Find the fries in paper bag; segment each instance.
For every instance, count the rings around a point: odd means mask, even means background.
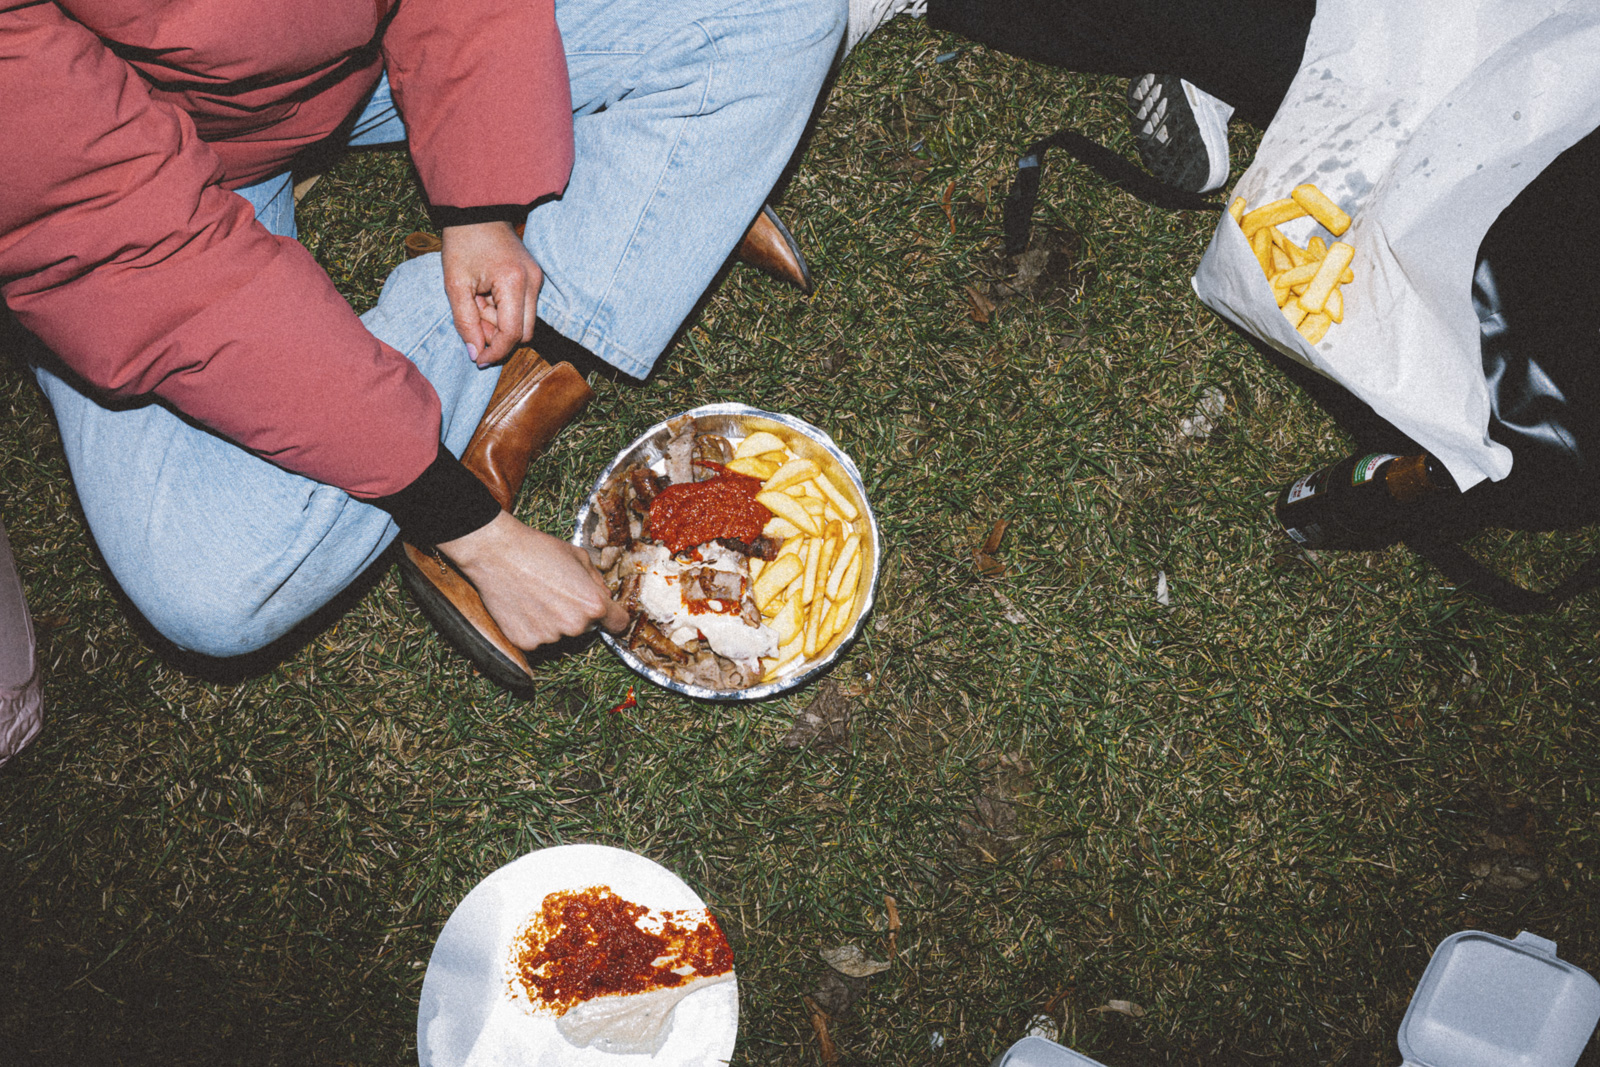
[[[1298,75],[1261,143],[1256,159],[1234,190],[1235,207],[1224,215],[1192,282],[1201,301],[1251,334],[1341,384],[1442,461],[1462,488],[1510,473],[1511,452],[1489,438],[1490,398],[1483,374],[1471,283],[1479,244],[1499,214],[1555,157],[1600,125],[1600,9],[1594,2],[1435,0],[1418,7],[1371,0],[1320,0]]]

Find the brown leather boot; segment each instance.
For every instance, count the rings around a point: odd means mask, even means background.
[[[440,236],[426,231],[414,231],[404,239],[405,256],[409,259],[423,255],[442,251],[442,240]]]
[[[805,260],[794,237],[768,204],[764,206],[733,253],[736,259],[759,269],[776,279],[791,285],[809,296],[814,290],[813,281]]]
[[[508,359],[484,415],[462,456],[463,465],[486,484],[503,509],[510,511],[530,463],[581,410],[594,394],[580,373],[567,362],[551,367],[532,348],[522,347]],[[509,689],[525,689],[534,678],[524,653],[507,638],[489,614],[474,586],[440,555],[405,542],[400,562],[402,580],[428,619],[490,678]]]

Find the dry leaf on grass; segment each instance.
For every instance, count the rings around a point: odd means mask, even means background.
[[[860,946],[853,944],[847,944],[820,950],[819,955],[831,967],[848,977],[857,978],[866,978],[890,969],[890,963],[871,959]]]
[[[974,569],[983,577],[995,578],[1004,577],[1006,573],[1005,564],[996,557],[1010,520],[1001,519],[994,523],[984,541],[974,550],[973,559]]]
[[[851,702],[834,680],[828,680],[819,686],[814,697],[797,717],[793,727],[780,742],[780,747],[791,749],[802,748],[814,744],[820,749],[843,746],[847,741],[850,721]]]
[[[292,192],[293,200],[296,205],[300,204],[313,187],[320,181],[322,173],[316,173],[299,179],[294,182]]]
[[[1117,999],[1111,999],[1106,1004],[1090,1010],[1097,1013],[1117,1013],[1136,1018],[1144,1017],[1146,1012],[1141,1006],[1134,1002]]]
[[[969,307],[968,315],[974,321],[980,324],[989,324],[992,314],[997,310],[997,304],[976,286],[969,285],[964,288]]]

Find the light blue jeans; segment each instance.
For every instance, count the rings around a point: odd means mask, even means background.
[[[572,85],[576,162],[565,194],[530,212],[524,242],[546,274],[538,314],[555,329],[634,377],[645,376],[750,223],[794,150],[842,35],[846,0],[556,0]],[[179,646],[218,657],[252,652],[286,633],[371,567],[397,534],[389,515],[334,488],[284,471],[154,404],[112,410],[42,366],[37,376],[56,413],[68,461],[92,534],[119,584],[151,623]],[[412,360],[440,393],[444,444],[459,456],[485,409],[499,372],[475,368],[453,326],[437,254],[406,262],[389,276],[376,306],[361,317],[372,333]],[[287,173],[241,191],[269,230],[294,236],[293,190]],[[383,83],[355,125],[352,145],[403,143],[405,130]]]

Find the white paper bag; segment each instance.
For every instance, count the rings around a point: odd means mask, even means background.
[[[1313,182],[1356,220],[1341,239],[1355,248],[1354,282],[1343,286],[1345,316],[1315,348],[1290,327],[1237,224],[1225,213],[1192,282],[1202,302],[1274,348],[1334,379],[1441,460],[1462,488],[1510,473],[1512,454],[1489,438],[1490,397],[1482,372],[1478,324],[1469,296],[1478,245],[1497,217],[1551,160],[1600,125],[1600,0],[1424,0],[1320,0],[1299,73],[1261,143],[1255,162],[1233,190],[1253,208],[1288,195],[1297,184]],[[1333,239],[1312,220],[1302,217],[1279,228],[1302,246],[1314,233]]]

